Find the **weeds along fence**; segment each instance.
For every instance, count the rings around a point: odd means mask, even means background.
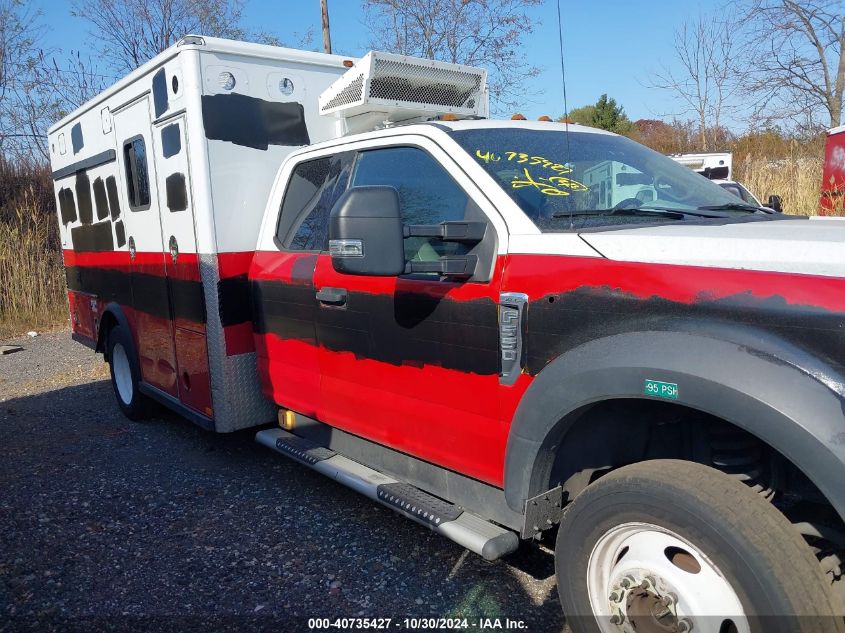
[[[64,274],[50,170],[45,166],[26,164],[14,165],[0,158],[0,334],[5,335],[29,329],[38,329],[61,322],[67,314]]]

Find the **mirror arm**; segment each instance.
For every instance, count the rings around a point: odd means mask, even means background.
[[[437,238],[445,242],[477,243],[482,241],[486,232],[487,224],[483,222],[446,221],[435,225],[406,225],[403,229],[403,237],[430,237]]]
[[[472,276],[475,272],[478,261],[477,255],[467,255],[463,256],[446,256],[434,261],[413,261],[407,262],[405,274],[422,273],[438,273],[445,276],[468,278]]]

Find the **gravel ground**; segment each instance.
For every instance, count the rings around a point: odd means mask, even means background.
[[[483,630],[481,618],[509,618],[522,621],[528,631],[559,631],[566,628],[556,594],[552,556],[548,550],[528,546],[504,560],[492,564],[351,491],[254,443],[253,431],[214,436],[167,412],[150,422],[132,423],[119,413],[101,357],[71,340],[67,331],[13,341],[26,349],[0,358],[0,630],[33,629],[227,629],[308,630],[308,618],[365,617],[394,619],[390,630],[404,630],[404,617],[468,617],[471,630]]]

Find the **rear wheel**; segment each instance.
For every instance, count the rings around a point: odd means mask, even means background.
[[[118,404],[124,414],[131,420],[140,420],[149,416],[151,409],[151,401],[139,391],[140,374],[133,342],[129,333],[123,326],[117,325],[109,331],[108,340],[108,355],[112,387]]]
[[[556,541],[556,569],[561,603],[574,632],[683,633],[687,631],[721,633],[792,632],[844,631],[842,616],[835,613],[828,583],[810,549],[789,521],[774,507],[742,483],[714,469],[699,464],[674,460],[654,460],[620,468],[587,487],[567,509]]]

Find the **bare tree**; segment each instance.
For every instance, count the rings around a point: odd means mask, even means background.
[[[0,0],[0,152],[6,159],[43,161],[49,158],[46,135],[49,125],[79,106],[99,91],[114,78],[100,74],[90,59],[71,51],[67,57],[62,57],[59,51],[42,49],[40,45],[44,30],[40,22],[41,14],[20,0]]]
[[[802,126],[811,126],[820,122],[819,115],[832,127],[842,124],[843,96],[845,89],[845,6],[841,0],[752,0],[746,21],[753,44],[746,86],[747,92],[759,98],[759,116],[766,121],[788,118]]]
[[[699,144],[704,152],[709,150],[714,140],[708,130],[721,129],[724,115],[734,107],[732,100],[738,85],[738,72],[733,60],[736,41],[728,22],[719,17],[702,15],[691,21],[684,22],[674,33],[675,67],[664,66],[655,76],[652,86],[669,91],[683,103],[684,110],[673,115],[693,115],[698,123]]]
[[[527,80],[539,74],[539,69],[529,64],[524,53],[524,43],[533,31],[535,24],[528,12],[530,8],[542,4],[542,0],[362,0],[365,10],[374,48],[449,62],[488,68],[491,100],[495,109],[502,110],[525,102]]]
[[[92,26],[91,38],[99,43],[103,59],[118,73],[128,72],[136,68],[173,44],[186,34],[193,33],[244,40],[247,34],[240,26],[243,0],[74,0],[72,14],[88,22]]]
[[[43,30],[38,24],[39,13],[20,0],[0,0],[0,152],[5,153],[16,152],[18,147],[27,143],[28,135],[17,126],[16,104],[25,90],[26,81],[30,74],[30,70],[38,53],[35,42],[41,35]]]

